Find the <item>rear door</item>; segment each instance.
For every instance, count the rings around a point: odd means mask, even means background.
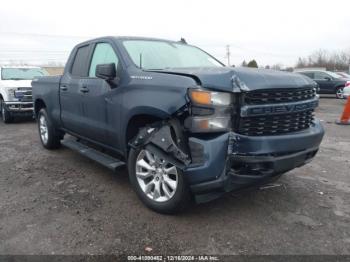
[[[114,121],[115,119],[119,119],[119,108],[120,102],[119,89],[112,86],[106,81],[96,77],[95,73],[97,64],[103,64],[114,63],[116,66],[117,72],[119,72],[119,60],[117,55],[111,44],[113,43],[105,42],[99,42],[94,45],[90,65],[88,71],[88,79],[85,84],[86,90],[83,101],[84,119],[84,129],[83,131],[86,137],[103,144],[116,147],[116,137],[110,134],[118,132],[119,125],[118,121]]]
[[[91,49],[91,45],[84,45],[78,47],[73,55],[74,56],[72,65],[65,72],[61,80],[60,85],[60,95],[61,115],[61,119],[63,127],[68,130],[77,134],[81,135],[81,131],[84,129],[83,97],[84,94],[82,90],[86,81],[88,66],[87,64],[89,60]]]

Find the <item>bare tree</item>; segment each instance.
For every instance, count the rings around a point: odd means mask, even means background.
[[[321,49],[314,52],[309,56],[306,58],[299,58],[297,64],[296,63],[296,68],[318,67],[322,67],[332,71],[347,71],[349,70],[350,60],[350,50],[346,51],[330,52],[326,50],[322,49]]]

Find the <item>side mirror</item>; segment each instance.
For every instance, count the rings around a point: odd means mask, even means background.
[[[109,64],[99,64],[96,66],[96,70],[95,73],[96,77],[109,81],[114,80],[116,77],[116,67],[115,63],[111,63]]]
[[[327,76],[328,77],[324,77],[325,80],[329,81],[333,80],[331,78]]]

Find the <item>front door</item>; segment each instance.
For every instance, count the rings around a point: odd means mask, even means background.
[[[116,146],[115,141],[116,137],[110,139],[110,133],[118,131],[119,124],[112,119],[119,119],[118,114],[119,113],[118,106],[119,102],[116,102],[120,96],[118,96],[119,89],[110,85],[107,81],[96,77],[95,71],[98,64],[103,64],[114,63],[118,68],[119,60],[113,48],[110,43],[97,43],[94,48],[91,61],[88,72],[88,78],[85,83],[86,92],[85,92],[83,101],[84,121],[85,129],[84,127],[85,136],[95,141],[111,146]]]

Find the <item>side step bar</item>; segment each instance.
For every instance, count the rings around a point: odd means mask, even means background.
[[[114,171],[117,168],[126,164],[124,162],[117,159],[101,152],[90,147],[74,139],[69,138],[64,140],[63,141],[62,139],[61,144],[75,151],[77,151],[81,154],[93,160],[110,169]]]

